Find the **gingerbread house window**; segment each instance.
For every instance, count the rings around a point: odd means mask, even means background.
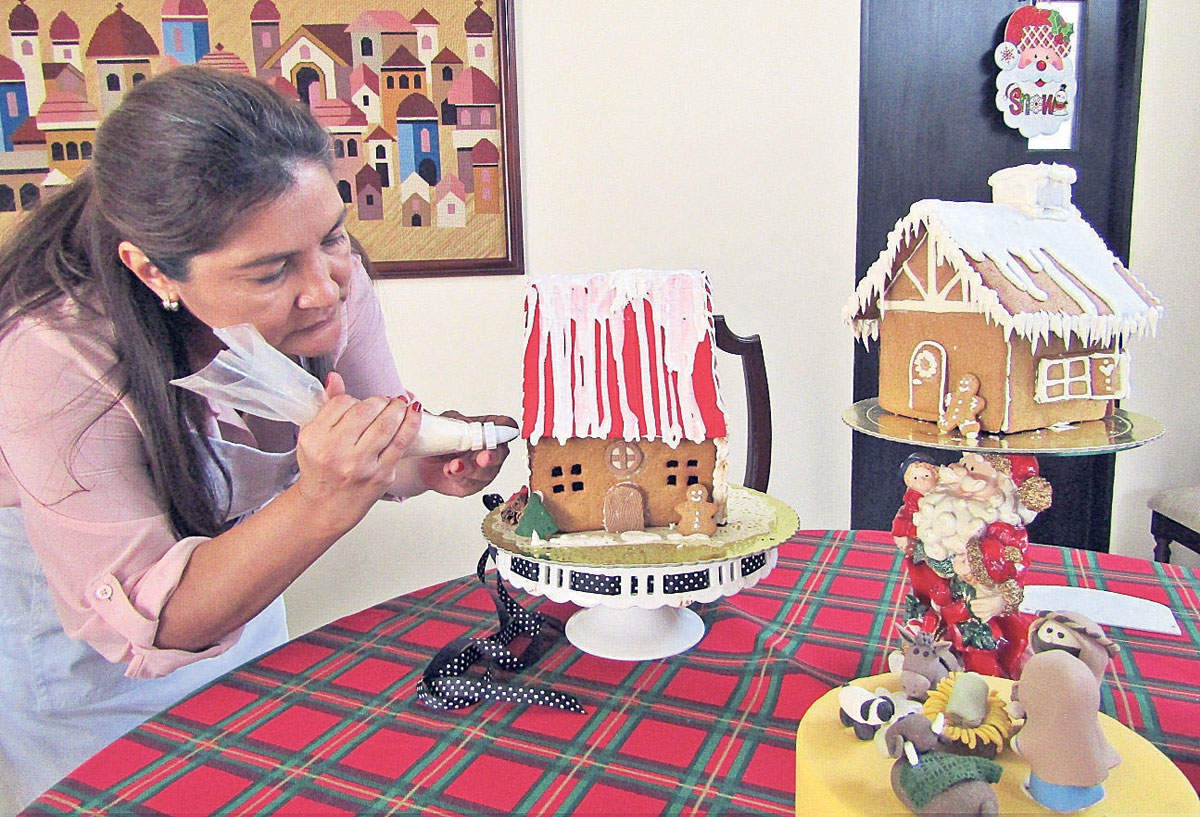
[[[584,489],[584,483],[581,481],[575,481],[571,483],[571,488],[572,492],[582,492]]]
[[[551,477],[563,477],[563,468],[560,466],[554,466],[551,470]]]
[[[609,446],[606,456],[606,463],[611,470],[618,474],[625,475],[636,473],[644,461],[644,455],[640,447],[634,442],[621,440],[613,443]]]
[[[1118,399],[1126,396],[1126,375],[1127,356],[1122,353],[1099,353],[1065,358],[1050,358],[1039,361],[1035,397],[1037,403],[1049,403],[1073,399],[1094,399],[1105,400]]]

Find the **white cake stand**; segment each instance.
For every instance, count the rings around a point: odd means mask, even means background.
[[[485,519],[484,533],[494,547],[498,571],[507,582],[532,594],[545,596],[554,602],[571,602],[583,608],[571,616],[564,629],[569,641],[584,652],[604,658],[633,661],[659,659],[684,652],[699,642],[705,632],[704,622],[688,605],[709,602],[734,594],[763,580],[777,563],[777,545],[792,535],[799,524],[793,511],[777,501],[759,493],[776,508],[776,522],[769,534],[755,536],[749,550],[743,555],[674,564],[638,565],[593,565],[573,563],[518,552],[498,534],[494,524],[498,508]]]

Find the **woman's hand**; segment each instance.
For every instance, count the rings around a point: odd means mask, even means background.
[[[410,405],[404,398],[372,397],[361,401],[346,394],[341,375],[330,373],[325,390],[327,401],[315,418],[300,429],[297,445],[299,479],[265,506],[226,531],[199,544],[192,553],[179,584],[161,611],[155,644],[162,648],[197,650],[207,648],[258,614],[336,541],[357,524],[394,481],[401,455],[416,437],[421,417],[419,404]]]
[[[508,444],[503,444],[494,449],[423,458],[418,463],[418,473],[425,485],[436,492],[451,496],[464,497],[480,491],[494,480],[509,452]],[[491,422],[498,426],[518,427],[514,419],[502,415],[492,415],[468,417],[454,411],[446,411],[444,416],[471,422]]]
[[[299,431],[297,453],[300,476],[294,487],[313,505],[314,516],[345,532],[355,525],[396,479],[398,461],[419,432],[421,412],[418,404],[410,405],[405,398],[370,397],[361,401],[346,394],[342,377],[333,371],[328,378],[325,392],[327,401],[316,417]]]

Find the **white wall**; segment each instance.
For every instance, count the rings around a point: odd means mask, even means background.
[[[1157,338],[1132,343],[1133,375],[1131,397],[1122,404],[1130,410],[1156,418],[1165,426],[1165,437],[1140,449],[1119,453],[1116,458],[1112,551],[1148,557],[1154,544],[1149,534],[1150,513],[1144,501],[1159,488],[1200,482],[1200,333],[1197,322],[1200,306],[1197,284],[1200,273],[1200,136],[1196,124],[1200,119],[1200,5],[1190,0],[1149,0],[1147,14],[1129,266],[1166,305]],[[1200,557],[1176,545],[1172,561],[1200,567]]]
[[[517,2],[518,79],[527,263],[529,275],[639,267],[704,267],[712,279],[715,302],[735,332],[762,334],[771,382],[775,433],[771,491],[797,509],[804,527],[835,528],[849,524],[850,433],[839,420],[851,400],[852,342],[839,313],[853,286],[857,170],[858,4],[812,4],[749,0],[738,5],[694,4],[685,15],[679,3],[643,0]],[[1198,477],[1196,407],[1187,400],[1199,366],[1180,350],[1200,348],[1186,308],[1197,303],[1189,278],[1197,262],[1197,103],[1196,38],[1200,6],[1184,0],[1152,0],[1148,15],[1131,267],[1170,305],[1158,340],[1135,345],[1135,395],[1125,405],[1165,423],[1171,440],[1118,455],[1113,549],[1149,554],[1147,495],[1159,486]],[[506,277],[387,281],[378,284],[401,372],[427,407],[481,413],[518,413],[524,278]],[[399,506],[381,506],[299,580],[287,594],[294,633],[422,585],[469,572],[482,549],[480,500],[424,496]],[[725,358],[721,371],[733,429],[745,427],[737,359]],[[524,452],[518,446],[494,487],[507,496],[525,480]]]

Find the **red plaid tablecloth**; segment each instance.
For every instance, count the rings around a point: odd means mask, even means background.
[[[459,711],[434,711],[416,702],[415,687],[428,660],[444,645],[460,635],[486,635],[497,628],[492,602],[473,575],[422,590],[329,624],[228,675],[118,740],[38,799],[26,813],[305,814],[417,813],[451,815],[484,813],[581,814],[792,814],[794,801],[794,740],[799,719],[814,700],[846,679],[883,671],[906,586],[896,548],[879,532],[802,532],[780,547],[779,565],[759,586],[697,609],[709,629],[699,645],[681,656],[637,664],[593,658],[562,640],[515,682],[549,686],[579,697],[587,715],[486,703]],[[1173,566],[1085,551],[1032,547],[1031,583],[1091,586],[1148,598],[1171,606],[1184,631],[1180,637],[1109,629],[1122,648],[1103,693],[1102,709],[1156,744],[1200,786],[1200,575]],[[572,609],[519,594],[521,600],[563,619]]]

